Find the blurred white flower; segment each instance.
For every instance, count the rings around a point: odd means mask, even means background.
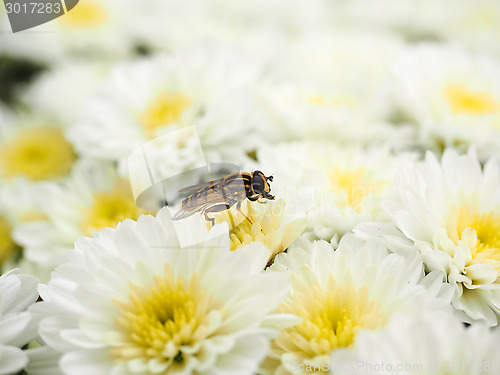
[[[228,48],[234,48],[251,53],[264,59],[276,54],[276,47],[285,43],[292,43],[304,33],[313,31],[317,29],[325,29],[325,25],[330,22],[329,3],[322,0],[312,0],[308,2],[307,12],[304,12],[300,0],[276,0],[271,3],[261,0],[256,0],[252,2],[229,2],[222,0],[194,0],[189,4],[181,2],[151,0],[148,4],[158,12],[162,17],[149,16],[141,21],[148,26],[143,28],[144,38],[155,50],[163,51],[168,50],[177,50],[194,45],[213,41]],[[184,27],[188,24],[189,28]]]
[[[389,220],[380,205],[381,201],[389,197],[394,188],[393,180],[397,165],[403,159],[411,157],[410,154],[393,155],[388,145],[379,145],[378,147],[364,148],[360,146],[344,146],[328,142],[293,142],[293,143],[263,146],[258,151],[259,162],[275,173],[273,188],[276,194],[285,198],[287,202],[287,209],[298,211],[306,211],[309,219],[309,230],[314,238],[330,240],[336,235],[340,236],[349,231],[359,222],[373,220]]]
[[[21,223],[45,219],[39,204],[43,201],[46,191],[46,184],[64,181],[70,174],[77,157],[72,145],[64,135],[64,127],[58,122],[46,117],[33,114],[13,113],[0,108],[0,270],[5,270],[20,266],[18,262],[22,261],[20,249],[13,239],[12,233]]]
[[[371,93],[360,81],[358,87],[348,84],[340,83],[327,87],[317,84],[305,82],[292,82],[288,81],[284,83],[269,83],[260,87],[259,112],[262,118],[261,123],[262,132],[266,134],[265,141],[285,141],[309,139],[348,142],[354,144],[365,144],[375,141],[387,140],[405,144],[412,135],[408,128],[396,128],[380,118],[389,117],[389,110],[393,106],[378,93]]]
[[[442,272],[444,281],[453,285],[455,290],[453,305],[462,319],[467,322],[483,321],[492,326],[497,325],[500,305],[499,273],[500,269],[500,242],[499,238],[500,226],[500,167],[496,159],[490,159],[482,168],[474,151],[470,150],[468,154],[458,155],[454,150],[446,149],[440,162],[428,151],[425,161],[403,165],[397,177],[398,201],[386,202],[386,206],[396,225],[415,245],[419,250],[427,269]]]
[[[424,277],[423,266],[417,255],[407,259],[397,254],[391,254],[379,243],[362,241],[351,235],[347,235],[342,238],[336,251],[325,241],[308,242],[302,239],[284,253],[278,255],[270,270],[292,274],[292,283],[291,294],[280,306],[280,312],[298,315],[303,318],[302,322],[292,327],[284,329],[279,337],[273,341],[272,352],[263,365],[266,374],[307,374],[307,370],[295,372],[292,364],[322,365],[336,350],[355,347],[357,335],[365,330],[377,330],[391,323],[392,316],[398,313],[409,315],[416,314],[428,310],[448,310],[451,295],[442,284],[438,273],[432,273]]]
[[[497,38],[500,32],[500,5],[498,1],[492,0],[477,0],[472,3],[466,0],[446,0],[439,3],[439,10],[437,8],[435,14],[441,9],[439,16],[434,19],[441,21],[436,23],[436,28],[439,32],[439,36],[453,42],[457,42],[477,52],[484,51],[500,56],[500,48]],[[445,11],[451,7],[454,11]]]
[[[294,83],[300,84],[304,82],[316,83],[321,88],[330,88],[335,91],[335,86],[339,86],[343,89],[358,93],[360,99],[371,97],[377,104],[367,108],[368,111],[373,110],[374,118],[380,119],[385,117],[393,104],[387,96],[389,71],[387,67],[392,60],[401,50],[405,48],[401,38],[394,34],[380,32],[376,33],[362,30],[339,30],[329,33],[319,30],[302,34],[292,43],[282,43],[280,48],[272,56],[273,60],[268,62],[271,66],[272,79],[280,81],[290,80]],[[369,91],[364,92],[360,89],[364,86]],[[378,59],[372,59],[377,54]]]
[[[53,65],[49,71],[45,71],[20,94],[21,98],[25,105],[37,112],[55,119],[62,123],[70,125],[77,119],[81,117],[84,105],[88,97],[94,93],[106,74],[108,69],[107,65],[99,62],[83,62],[79,60],[64,61]]]
[[[22,268],[23,273],[29,273],[20,262],[24,262],[21,246],[13,239],[13,232],[20,224],[34,221],[45,220],[46,216],[42,213],[40,203],[45,197],[47,190],[43,184],[37,184],[33,185],[22,179],[17,179],[7,184],[0,185],[0,272],[6,271],[16,267]]]
[[[1,137],[0,142],[0,183],[20,178],[33,183],[44,181],[55,181],[63,179],[69,175],[77,156],[72,145],[65,135],[65,125],[51,118],[32,113],[7,113],[0,114],[1,118],[0,133]]]
[[[127,220],[119,224],[117,229],[107,229],[94,238],[83,238],[78,241],[67,262],[56,269],[48,285],[41,288],[42,302],[33,308],[33,313],[42,315],[40,334],[48,345],[61,353],[60,367],[65,374],[95,373],[145,374],[152,373],[254,374],[260,362],[268,352],[270,339],[278,334],[277,328],[296,323],[297,317],[272,314],[286,293],[288,285],[288,275],[263,272],[267,259],[267,252],[263,245],[255,244],[236,252],[230,252],[226,225],[215,226],[205,241],[194,248],[180,248],[168,212],[165,208],[156,218],[145,214],[136,222]],[[197,235],[186,231],[185,236]]]
[[[394,93],[399,101],[405,116],[416,122],[419,140],[427,147],[440,149],[444,147],[455,147],[465,151],[470,145],[475,145],[482,158],[497,154],[500,140],[500,91],[497,83],[500,79],[500,63],[486,56],[471,54],[460,48],[435,44],[425,44],[414,47],[410,47],[395,60],[393,65],[396,81]]]
[[[365,331],[358,334],[354,351],[336,351],[329,362],[336,370],[335,374],[357,374],[361,373],[369,375],[402,373],[415,375],[420,374],[447,374],[452,375],[496,373],[500,370],[500,350],[497,344],[500,338],[500,329],[491,330],[483,324],[479,324],[466,328],[463,323],[455,319],[452,315],[441,312],[426,311],[421,315],[396,315],[390,325],[377,331]]]
[[[136,220],[140,215],[149,212],[137,206],[132,193],[129,180],[119,179],[115,170],[108,163],[89,160],[81,160],[75,167],[71,176],[65,184],[59,185],[54,184],[45,186],[43,199],[40,203],[40,212],[45,215],[43,220],[24,222],[15,228],[13,236],[17,243],[23,246],[25,259],[40,267],[38,276],[43,282],[49,272],[65,259],[68,251],[79,237],[88,236],[107,227],[115,227],[118,222],[128,218]]]
[[[35,303],[38,297],[37,287],[38,283],[37,279],[29,275],[17,274],[16,270],[0,275],[0,374],[15,374],[24,369],[28,362],[28,355],[21,348],[37,336],[37,328],[36,323],[31,314],[27,311],[28,307]]]
[[[205,46],[188,50],[171,56],[157,57],[118,67],[112,72],[111,79],[105,84],[100,93],[93,98],[86,109],[86,114],[71,131],[70,135],[78,150],[84,155],[118,161],[121,172],[125,170],[127,158],[136,148],[160,135],[188,126],[195,125],[207,161],[236,160],[243,158],[246,152],[252,149],[256,143],[250,108],[251,92],[259,73],[259,66],[253,64],[239,55]],[[179,153],[185,152],[179,145]]]

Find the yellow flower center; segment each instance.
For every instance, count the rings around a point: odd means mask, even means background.
[[[171,124],[179,122],[183,113],[191,104],[191,100],[185,95],[181,93],[173,93],[168,91],[164,91],[157,95],[142,114],[139,117],[144,132],[149,138],[153,138],[158,130]]]
[[[191,347],[202,341],[211,334],[214,327],[210,328],[210,320],[207,315],[211,308],[209,299],[200,284],[196,273],[192,276],[187,286],[181,276],[176,279],[170,265],[166,264],[164,276],[156,275],[153,280],[152,285],[146,287],[130,284],[130,301],[114,301],[118,314],[116,321],[116,326],[120,334],[120,342],[112,344],[111,354],[119,361],[141,360],[143,363],[154,362],[157,373],[164,373],[176,366],[181,366],[186,357],[194,354]]]
[[[373,173],[362,167],[355,169],[341,169],[337,167],[333,167],[335,169],[328,174],[332,191],[334,191],[341,199],[339,203],[340,207],[351,207],[359,213],[363,211],[363,199],[370,194],[377,194],[386,182],[382,181],[375,181]]]
[[[331,275],[327,283],[326,288],[322,289],[318,284],[306,289],[294,293],[293,298],[281,305],[281,312],[294,314],[303,318],[302,322],[285,330],[275,341],[274,345],[281,354],[290,353],[296,356],[296,360],[302,363],[319,363],[335,349],[350,347],[353,343],[358,332],[363,329],[376,329],[386,323],[386,318],[381,314],[378,302],[370,300],[368,291],[366,287],[356,290],[352,284],[338,285]]]
[[[500,215],[492,211],[484,213],[479,213],[477,207],[466,204],[458,209],[456,207],[452,209],[448,226],[448,234],[456,245],[461,238],[464,229],[469,228],[473,229],[476,233],[477,239],[476,247],[471,249],[472,255],[472,262],[466,265],[481,263],[488,264],[495,268],[500,277]]]
[[[243,213],[239,213],[235,210],[229,210],[217,215],[216,223],[226,221],[231,224],[230,226],[231,250],[235,250],[256,241],[263,243],[266,243],[266,237],[270,232],[274,232],[280,224],[275,222],[271,212],[268,211],[264,212],[262,219],[258,213],[258,208],[256,204],[260,206],[260,203],[250,203],[245,201],[241,209]],[[229,216],[234,214],[232,218]]]
[[[55,127],[45,126],[26,129],[21,132],[13,139],[0,148],[0,176],[7,179],[11,179],[15,177],[22,176],[30,180],[35,181],[55,179],[66,176],[70,171],[77,157],[71,144],[66,140],[61,129]]]
[[[255,242],[260,242],[266,245],[270,251],[269,260],[281,252],[285,251],[288,247],[303,231],[307,225],[306,218],[300,218],[284,223],[285,213],[285,202],[282,198],[275,201],[269,201],[264,204],[245,200],[242,205],[240,212],[233,208],[214,215],[215,223],[228,222],[230,229],[231,250],[236,250],[249,244]]]
[[[99,192],[93,195],[93,202],[90,207],[86,208],[83,213],[80,226],[84,234],[89,236],[93,233],[108,227],[114,228],[119,222],[128,219],[137,220],[140,215],[148,213],[148,211],[141,209],[135,203],[129,182],[125,180],[120,180],[112,190]]]
[[[100,27],[108,21],[108,16],[103,6],[98,1],[91,0],[80,1],[76,6],[63,16],[59,18],[62,25],[68,28],[74,28],[87,29]]]
[[[0,216],[0,266],[10,259],[17,248],[11,236],[12,226],[7,218],[1,215]]]
[[[470,89],[463,85],[457,84],[448,84],[444,90],[444,95],[448,103],[450,109],[452,113],[458,115],[462,114],[471,115],[481,115],[494,113],[499,111],[500,107],[500,103],[496,102],[490,94],[486,92],[475,91]]]

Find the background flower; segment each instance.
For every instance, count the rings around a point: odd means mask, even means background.
[[[396,225],[419,249],[427,269],[441,272],[445,280],[455,286],[455,294],[453,304],[466,322],[481,320],[492,326],[497,325],[497,314],[499,305],[497,288],[499,255],[498,230],[500,171],[496,159],[490,159],[482,169],[473,150],[465,155],[460,155],[452,150],[446,150],[439,162],[430,151],[426,156],[425,161],[409,164],[402,168],[397,178],[399,197],[399,201],[387,202],[387,207]]]
[[[38,298],[37,286],[38,282],[33,276],[17,274],[16,270],[0,276],[0,326],[2,333],[0,340],[0,374],[7,374],[16,373],[23,370],[28,363],[28,356],[21,348],[37,336],[36,322],[27,310]]]
[[[263,365],[265,373],[294,373],[293,363],[319,366],[331,356],[336,350],[355,347],[357,343],[357,335],[365,330],[376,330],[391,324],[392,317],[398,313],[408,315],[417,314],[422,311],[446,309],[451,296],[450,290],[440,287],[441,283],[438,272],[424,276],[422,263],[415,256],[411,259],[395,254],[389,254],[386,248],[375,242],[358,240],[351,235],[345,235],[340,242],[338,248],[334,251],[329,243],[321,241],[310,243],[304,240],[300,241],[285,254],[279,254],[270,270],[283,272],[291,275],[292,285],[289,296],[280,306],[280,312],[294,314],[303,318],[302,322],[286,329],[273,341],[272,352]],[[303,369],[297,373],[307,373],[308,369]]]

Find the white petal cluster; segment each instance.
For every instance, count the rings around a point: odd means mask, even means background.
[[[451,150],[446,150],[440,162],[433,153],[427,153],[425,161],[405,165],[398,176],[398,185],[399,201],[388,202],[387,206],[397,227],[412,241],[419,250],[428,269],[442,272],[444,280],[455,286],[454,307],[463,314],[462,318],[468,322],[481,320],[492,326],[498,324],[498,310],[500,306],[498,280],[500,243],[499,238],[500,176],[500,167],[496,159],[490,159],[482,168],[473,149],[468,154],[460,155]]]
[[[277,193],[286,197],[291,205],[290,211],[305,211],[309,218],[309,236],[317,239],[334,240],[353,229],[358,223],[372,220],[387,221],[388,217],[381,206],[381,202],[390,197],[394,189],[393,180],[399,164],[404,160],[413,158],[411,153],[394,155],[387,144],[369,148],[358,146],[345,146],[331,142],[292,142],[292,143],[261,147],[258,152],[259,160],[271,170],[279,171],[277,181],[273,186]],[[286,168],[291,164],[295,165],[293,169]]]
[[[399,315],[393,319],[392,323],[378,332],[363,331],[358,336],[356,346],[354,350],[339,351],[333,355],[332,360],[329,365],[336,370],[335,374],[351,374],[362,373],[374,375],[379,374],[392,374],[396,371],[408,374],[431,373],[445,373],[450,375],[495,373],[500,370],[498,343],[500,333],[499,329],[489,330],[487,326],[480,324],[467,328],[458,320],[445,313],[427,312],[421,315],[407,316]],[[463,347],[464,343],[474,344],[469,346],[465,351]],[[411,341],[406,340],[411,335]]]
[[[270,270],[290,274],[292,278],[292,285],[289,297],[281,304],[281,312],[297,314],[304,320],[296,326],[284,330],[280,336],[274,340],[272,353],[264,364],[267,373],[308,373],[308,366],[320,366],[339,350],[345,350],[357,347],[357,336],[366,330],[373,331],[392,324],[394,316],[402,315],[406,317],[419,314],[423,311],[449,311],[449,303],[451,296],[451,288],[443,287],[438,272],[424,275],[422,262],[415,253],[410,257],[404,257],[395,253],[390,253],[382,244],[372,241],[363,241],[351,235],[345,235],[334,252],[331,245],[323,241],[310,242],[303,240],[290,248],[287,254],[279,254]],[[298,368],[303,371],[294,372]]]
[[[43,300],[33,308],[33,312],[41,317],[40,335],[48,345],[61,353],[60,367],[66,373],[77,373],[83,370],[94,373],[142,374],[147,373],[194,373],[217,374],[226,372],[252,375],[267,352],[270,338],[276,336],[278,327],[296,322],[285,316],[269,314],[277,307],[287,290],[288,282],[286,275],[262,272],[267,260],[267,250],[261,245],[253,245],[236,252],[229,251],[229,238],[224,235],[224,225],[215,227],[210,233],[211,238],[193,248],[180,248],[168,211],[163,209],[157,217],[143,216],[136,222],[125,220],[115,229],[104,230],[99,237],[79,239],[67,262],[56,269],[48,285],[40,289]]]
[[[20,274],[14,271],[0,275],[0,374],[13,374],[23,370],[28,363],[28,355],[21,348],[37,336],[37,327],[36,322],[33,317],[27,310],[38,298],[38,294],[37,290],[38,280],[32,276]]]
[[[480,156],[485,157],[497,154],[499,138],[498,128],[500,123],[500,94],[496,83],[500,78],[500,64],[488,55],[482,54],[471,54],[467,50],[454,46],[444,47],[434,44],[423,44],[408,48],[393,60],[393,69],[397,86],[395,92],[403,113],[409,120],[416,123],[418,140],[428,148],[435,149],[442,147],[456,147],[464,151],[471,145],[476,146]]]
[[[250,62],[239,54],[222,51],[217,48],[198,47],[169,56],[159,56],[116,67],[110,74],[110,79],[104,83],[102,89],[89,102],[84,115],[71,131],[70,136],[77,148],[84,155],[120,162],[120,170],[124,171],[129,154],[144,143],[156,137],[183,127],[195,125],[206,154],[205,158],[213,162],[250,150],[255,144],[252,126],[252,115],[249,111],[252,100],[250,83],[255,81],[259,74],[259,65]],[[186,147],[178,146],[178,154],[190,152]],[[240,126],[234,127],[234,122]]]

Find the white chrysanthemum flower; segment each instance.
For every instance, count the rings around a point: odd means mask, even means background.
[[[147,215],[141,216],[137,222],[127,220],[119,224],[116,230],[108,228],[94,238],[83,238],[78,241],[67,262],[56,269],[48,285],[39,290],[44,301],[33,307],[33,312],[42,315],[40,334],[47,344],[61,353],[60,366],[65,374],[91,373],[98,374],[118,373],[123,374],[254,374],[260,362],[268,352],[270,339],[278,334],[277,328],[296,323],[297,317],[271,314],[277,307],[288,289],[288,276],[283,274],[262,272],[267,260],[267,250],[261,245],[255,244],[236,252],[229,251],[229,238],[225,225],[215,226],[206,241],[193,248],[180,248],[168,211],[164,209],[157,218]],[[189,237],[197,233],[182,233]]]
[[[108,69],[106,65],[100,63],[96,63],[76,61],[64,61],[64,63],[55,64],[49,71],[44,72],[21,93],[21,99],[26,105],[37,113],[41,113],[56,119],[65,124],[71,124],[77,119],[81,117],[85,102],[96,90],[99,84],[103,79]]]
[[[119,67],[114,70],[110,80],[96,97],[90,101],[86,114],[70,133],[71,137],[80,152],[85,155],[119,161],[121,172],[126,168],[126,160],[134,150],[146,142],[156,137],[183,127],[195,125],[207,160],[212,161],[241,159],[255,144],[252,128],[252,115],[249,111],[250,94],[260,69],[240,56],[208,47],[204,48],[200,47],[166,57],[157,57]],[[178,146],[180,155],[187,153],[181,142]]]
[[[267,374],[305,374],[309,371],[304,366],[317,366],[328,360],[336,350],[354,347],[357,335],[365,330],[376,330],[389,324],[393,315],[402,314],[411,315],[427,310],[448,310],[451,297],[451,292],[442,286],[439,273],[432,273],[424,277],[423,266],[416,253],[409,259],[389,251],[379,243],[362,241],[351,235],[345,235],[335,252],[331,245],[323,241],[309,242],[302,240],[288,250],[287,254],[279,254],[270,270],[292,274],[292,283],[291,294],[280,306],[280,312],[298,315],[304,319],[293,327],[284,329],[279,337],[273,341],[273,352],[264,362],[263,367]]]
[[[65,136],[64,124],[49,118],[33,114],[26,114],[22,113],[16,114],[5,112],[0,107],[1,115],[0,122],[4,122],[0,126],[0,133],[1,137],[0,144],[0,183],[20,178],[35,183],[42,181],[54,181],[63,179],[69,175],[77,157],[73,146]]]
[[[262,118],[261,123],[262,132],[266,134],[268,140],[288,141],[305,139],[338,141],[356,144],[366,144],[376,141],[389,141],[403,144],[409,141],[412,135],[409,128],[396,128],[387,122],[393,106],[387,96],[388,90],[383,100],[384,95],[371,92],[368,90],[376,91],[380,89],[374,86],[362,86],[362,83],[340,82],[330,85],[324,83],[303,82],[291,82],[287,80],[283,83],[266,83],[260,87],[259,108],[259,113]]]
[[[272,72],[275,79],[286,80],[292,79],[298,83],[307,82],[323,83],[320,87],[325,87],[339,85],[346,89],[350,86],[353,92],[359,93],[360,98],[373,97],[374,104],[364,109],[368,111],[374,111],[374,118],[380,119],[385,117],[391,108],[386,106],[392,104],[387,97],[387,80],[390,72],[387,68],[388,63],[400,52],[404,45],[399,37],[393,34],[385,33],[375,33],[360,29],[362,30],[338,30],[326,34],[323,29],[302,34],[292,43],[283,43],[273,56],[275,60],[270,62],[276,69]],[[367,91],[363,93],[360,89],[364,86]],[[374,54],[378,54],[378,59],[373,59]],[[325,96],[325,105],[329,101]],[[322,95],[319,91],[316,95]]]
[[[18,274],[13,271],[0,275],[0,374],[14,374],[23,370],[28,362],[28,357],[25,351],[19,349],[36,337],[36,324],[31,315],[27,310],[30,305],[34,304],[38,297],[37,287],[38,283],[35,277],[28,275]]]
[[[489,325],[497,325],[500,306],[500,284],[499,280],[500,264],[500,166],[496,160],[490,159],[482,168],[473,150],[465,155],[460,155],[449,149],[444,152],[440,163],[430,151],[426,156],[425,161],[403,165],[397,179],[399,201],[387,202],[387,208],[397,226],[420,250],[423,260],[429,270],[437,270],[443,273],[445,281],[453,285],[455,289],[453,306],[466,322],[484,321]]]
[[[492,330],[482,324],[476,324],[467,328],[450,314],[427,311],[421,315],[400,315],[394,318],[390,325],[377,331],[365,331],[358,334],[354,350],[348,351],[337,351],[328,363],[336,370],[335,374],[365,374],[370,375],[403,373],[411,375],[422,374],[472,375],[490,373],[498,373],[500,369],[500,350],[498,344],[500,337],[500,329]]]
[[[404,114],[417,123],[419,139],[426,145],[436,149],[444,146],[455,147],[465,150],[470,145],[476,145],[482,157],[496,154],[500,140],[500,91],[496,83],[500,78],[500,64],[486,56],[472,55],[466,51],[453,47],[444,47],[440,45],[420,45],[409,49],[394,61],[394,70],[396,79],[395,94],[400,101]]]
[[[45,186],[44,199],[40,203],[40,212],[46,216],[44,220],[33,221],[22,223],[15,229],[13,234],[15,241],[24,247],[24,255],[27,260],[37,265],[40,269],[38,276],[42,281],[46,279],[47,272],[52,270],[65,259],[68,251],[79,237],[88,236],[107,227],[115,227],[118,222],[128,218],[136,220],[140,215],[148,212],[137,206],[132,193],[129,181],[117,177],[116,172],[110,164],[87,160],[83,160],[75,167],[70,179],[63,185],[55,185]]]
[[[254,242],[259,242],[265,244],[268,250],[268,261],[271,262],[276,255],[286,250],[302,233],[307,226],[308,221],[306,217],[288,217],[286,210],[286,203],[284,199],[278,199],[275,201],[268,201],[263,204],[245,201],[242,205],[240,212],[233,208],[224,212],[214,215],[215,223],[227,222],[230,228],[231,250],[236,250],[244,247]]]
[[[284,141],[310,139],[348,142],[356,144],[383,141],[401,144],[407,143],[412,135],[409,127],[395,127],[388,123],[395,109],[396,103],[391,95],[389,82],[390,72],[387,67],[401,47],[401,43],[397,38],[360,32],[337,32],[332,35],[326,35],[323,31],[311,35],[307,34],[294,43],[282,45],[272,56],[270,74],[259,88],[259,113],[262,117],[261,125],[268,139]],[[378,53],[380,58],[373,62],[372,55]]]
[[[42,184],[31,185],[22,179],[12,181],[12,183],[0,185],[0,272],[9,270],[18,267],[22,269],[23,273],[29,273],[20,262],[23,261],[21,248],[18,243],[14,240],[13,235],[14,230],[21,224],[34,221],[45,220],[46,216],[41,212],[40,203],[44,198],[47,191],[46,187]]]
[[[77,156],[72,145],[66,138],[64,134],[64,129],[59,122],[40,116],[11,113],[0,107],[0,234],[0,269],[6,270],[19,266],[19,248],[12,239],[12,232],[20,223],[45,219],[40,210],[39,204],[44,198],[46,182],[62,182],[69,176],[74,165],[77,161]]]
[[[258,151],[259,162],[275,173],[275,179],[273,183],[273,190],[277,195],[285,198],[288,203],[287,208],[293,211],[306,211],[309,218],[309,230],[315,238],[330,240],[337,235],[341,235],[349,231],[359,222],[373,220],[389,220],[381,207],[380,202],[389,197],[393,188],[393,177],[399,161],[410,156],[405,154],[394,156],[388,147],[382,145],[365,149],[359,146],[341,146],[337,144],[325,142],[295,142],[293,143],[261,147]]]

